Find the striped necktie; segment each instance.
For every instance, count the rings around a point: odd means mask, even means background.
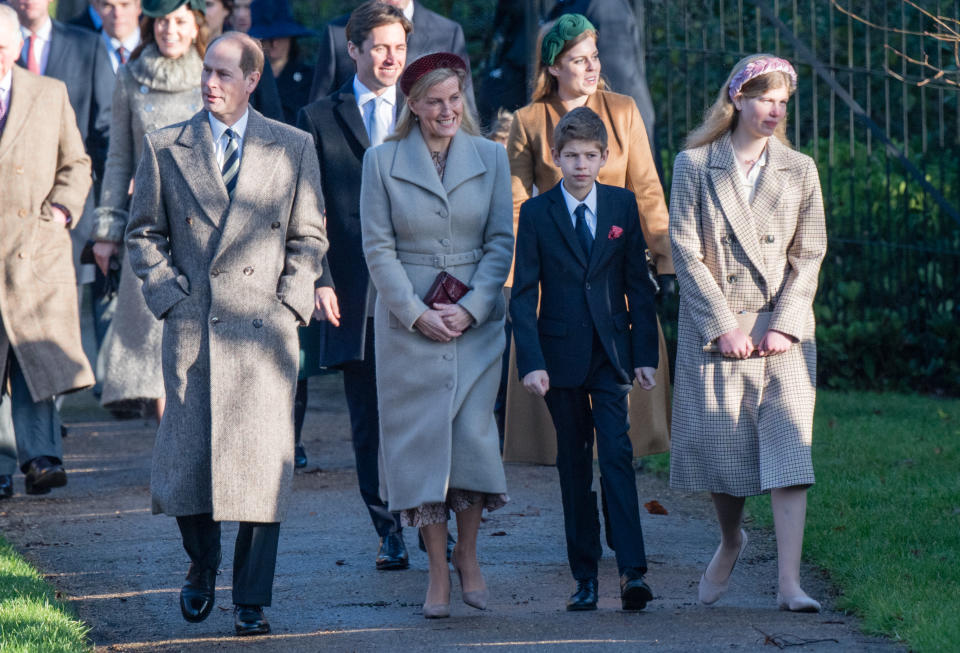
[[[240,163],[239,149],[237,135],[232,129],[228,128],[223,134],[228,140],[224,153],[224,162],[222,168],[222,175],[225,186],[229,196],[232,199],[237,180]]]

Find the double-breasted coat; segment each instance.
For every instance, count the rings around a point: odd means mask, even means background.
[[[13,66],[10,103],[0,138],[0,313],[0,377],[12,345],[34,401],[91,386],[95,380],[81,344],[76,284],[69,230],[52,220],[51,206],[55,204],[65,208],[72,218],[70,228],[77,226],[91,183],[91,166],[63,83]]]
[[[438,175],[418,127],[405,137],[368,150],[364,158],[361,206],[363,245],[371,278],[378,291],[375,313],[376,370],[380,411],[380,491],[392,512],[444,501],[449,487],[500,495],[507,492],[493,410],[498,385],[504,344],[505,305],[501,291],[512,261],[513,241],[508,163],[503,147],[459,130],[450,143],[443,180]],[[447,343],[432,341],[415,329],[414,323],[427,308],[422,299],[440,270],[446,270],[471,288],[459,303],[474,319],[474,324],[459,337]]]
[[[596,112],[607,127],[609,155],[597,178],[600,183],[622,187],[635,193],[643,236],[658,274],[670,274],[674,272],[668,234],[668,215],[661,185],[653,160],[645,126],[633,98],[609,91],[597,91],[588,97],[585,106]],[[515,231],[521,205],[530,198],[534,187],[543,194],[562,180],[562,172],[553,162],[551,151],[555,126],[567,112],[558,97],[552,96],[531,103],[516,112],[507,146],[511,169]],[[526,392],[518,381],[517,374],[511,371],[508,382],[504,460],[554,465],[556,457],[556,445],[553,426],[544,400]],[[630,436],[635,457],[666,451],[669,441],[670,404],[669,399],[669,359],[662,332],[659,336],[659,364],[655,378],[658,385],[649,392],[636,386],[630,394]],[[515,369],[514,356],[511,351],[511,370]]]
[[[760,174],[752,204],[741,187],[728,133],[710,144],[679,153],[675,163],[671,199],[671,239],[680,292],[679,328],[671,448],[671,486],[687,490],[706,490],[738,496],[754,495],[773,488],[814,483],[810,452],[816,380],[815,326],[812,304],[827,243],[819,177],[813,160],[770,137],[766,164]],[[769,328],[786,334],[796,341],[787,352],[764,358],[729,359],[703,348],[737,326],[735,313],[772,311]]]
[[[163,322],[162,355],[167,404],[156,438],[151,475],[152,510],[172,515],[211,513],[216,521],[282,522],[289,496],[293,466],[293,402],[298,362],[297,324],[305,324],[313,310],[313,288],[326,247],[318,166],[313,143],[308,134],[267,118],[250,108],[237,183],[231,201],[216,162],[207,112],[201,111],[188,121],[146,135],[125,239],[132,268],[142,280],[147,307]]]

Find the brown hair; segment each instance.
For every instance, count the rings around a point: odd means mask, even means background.
[[[355,45],[362,52],[363,44],[373,29],[381,26],[398,23],[402,26],[407,37],[413,30],[413,26],[400,9],[396,7],[377,0],[370,0],[359,6],[351,12],[345,30],[347,40]]]
[[[563,148],[572,141],[584,141],[599,144],[601,152],[606,150],[608,145],[608,132],[601,118],[592,110],[586,107],[578,107],[565,114],[558,123],[554,131],[554,148],[558,154],[562,152]]]
[[[156,43],[156,38],[154,33],[154,29],[157,18],[144,16],[141,20],[140,25],[141,41],[139,46],[130,54],[129,61],[137,59],[148,45]],[[208,47],[209,33],[204,13],[198,10],[189,10],[194,17],[198,28],[198,33],[193,43],[194,47],[202,60]]]
[[[558,80],[549,70],[550,66],[538,58],[532,101],[537,101],[558,94]],[[559,65],[562,57],[571,49],[586,39],[591,38],[597,43],[597,32],[592,29],[588,29],[566,42],[554,59],[554,65]],[[547,23],[541,31],[536,52],[540,52],[543,38],[553,23]],[[601,75],[596,90],[604,90],[606,85]]]
[[[394,131],[386,140],[401,140],[407,136],[417,123],[417,118],[410,108],[409,104],[423,99],[431,88],[452,76],[457,77],[461,93],[463,93],[465,85],[466,71],[450,68],[437,68],[425,74],[414,83],[403,106]],[[473,113],[464,96],[461,117],[461,129],[471,135],[480,135],[477,126],[477,119]]]
[[[768,54],[754,54],[741,59],[734,67],[721,89],[715,101],[706,112],[703,122],[688,135],[684,145],[684,149],[692,149],[714,142],[725,133],[736,128],[740,113],[736,108],[729,96],[729,86],[734,77],[738,74],[751,62],[757,59],[772,57]],[[745,98],[756,98],[773,89],[786,88],[791,96],[796,89],[790,77],[785,73],[778,71],[772,71],[753,78],[742,85],[739,95]],[[787,146],[791,146],[786,133],[786,119],[777,126],[774,135]]]
[[[221,40],[229,40],[237,42],[241,48],[241,54],[239,63],[239,67],[244,77],[248,77],[251,73],[255,71],[262,74],[264,65],[264,54],[259,40],[253,38],[245,33],[237,31],[228,31],[215,38],[209,45],[208,49]]]

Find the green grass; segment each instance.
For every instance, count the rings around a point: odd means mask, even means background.
[[[905,641],[914,651],[956,651],[960,638],[960,401],[893,394],[849,393],[818,391],[813,453],[817,484],[810,490],[804,553],[808,560],[826,569],[841,593],[836,606],[861,616],[865,631]],[[748,499],[747,509],[760,525],[773,526],[768,496]],[[669,456],[664,454],[647,459],[647,469],[661,472],[669,467]]]
[[[85,652],[91,650],[86,637],[88,627],[73,616],[66,605],[55,599],[53,590],[33,567],[22,558],[4,539],[0,538],[0,649],[5,653],[62,653]]]

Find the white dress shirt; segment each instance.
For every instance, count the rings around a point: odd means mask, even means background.
[[[11,93],[12,71],[9,71],[0,81],[0,103],[4,108],[6,113],[9,113]]]
[[[585,204],[587,208],[585,215],[585,220],[592,236],[596,238],[597,218],[597,188],[595,182],[585,198],[581,201],[572,196],[561,182],[561,189],[575,231],[577,218],[574,212],[577,207],[581,204]]]
[[[140,30],[138,26],[126,39],[122,40],[111,37],[104,31],[101,32],[101,37],[107,49],[114,72],[116,72],[121,62],[118,50],[121,46],[124,48],[126,57],[128,61],[131,53],[137,48],[140,42]]]
[[[413,18],[414,10],[414,3],[412,0],[402,11],[404,15],[408,20],[412,22]]]
[[[226,130],[230,127],[237,136],[238,146],[238,155],[242,162],[242,158],[245,132],[247,126],[249,114],[249,109],[247,109],[241,118],[231,126],[226,125],[214,117],[212,113],[208,112],[208,118],[211,129],[214,145],[214,150],[217,162],[219,168],[222,169],[224,162],[224,155],[229,139],[225,135]]]
[[[372,143],[373,121],[377,122],[381,130],[380,132],[384,138],[393,132],[395,124],[396,106],[396,86],[387,87],[379,97],[380,101],[376,101],[378,97],[376,93],[368,88],[360,81],[356,74],[353,81],[353,88],[359,110],[363,118],[368,137],[371,137],[371,145],[377,145],[381,143]]]
[[[52,22],[48,17],[45,23],[36,33],[36,42],[34,45],[34,57],[38,59],[40,75],[45,73],[49,56],[52,27]],[[30,44],[29,40],[34,34],[28,29],[21,26],[21,31],[24,41],[21,56],[26,62],[29,51]]]
[[[760,174],[767,161],[767,150],[765,146],[759,158],[748,173],[744,174],[742,168],[737,160],[736,153],[734,150],[734,162],[738,175],[739,184],[748,201],[748,204],[752,204],[756,192],[756,188]]]

